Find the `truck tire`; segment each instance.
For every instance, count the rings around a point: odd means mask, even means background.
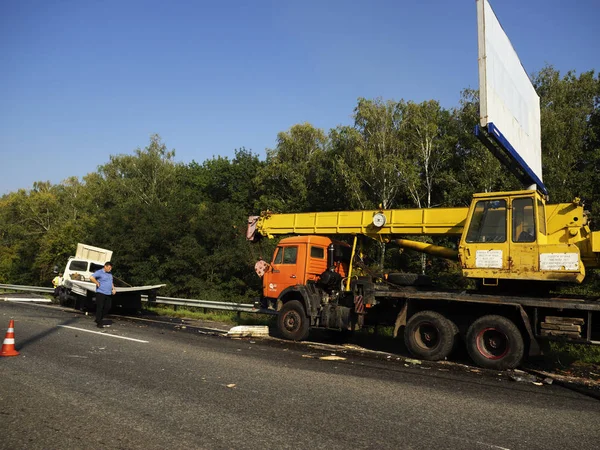
[[[405,328],[404,337],[405,344],[411,354],[418,358],[426,360],[436,361],[445,359],[452,351],[455,345],[458,328],[453,322],[437,312],[431,311],[422,311],[413,315],[408,322]]]
[[[298,300],[291,300],[284,304],[277,317],[277,326],[280,333],[285,339],[294,340],[296,341],[305,339],[308,335],[309,331],[309,323],[303,306]]]
[[[400,286],[424,286],[431,285],[431,280],[428,276],[420,274],[410,273],[389,273],[387,276],[387,282]]]
[[[516,325],[510,320],[504,317],[496,315],[487,315],[476,320],[469,328],[467,332],[466,341],[467,350],[472,360],[478,365],[482,367],[497,370],[502,370],[517,367],[523,359],[524,353],[524,343],[522,335]]]

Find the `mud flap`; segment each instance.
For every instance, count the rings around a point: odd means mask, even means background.
[[[523,320],[524,325],[526,329],[530,340],[529,345],[529,349],[528,356],[538,356],[542,354],[541,348],[538,342],[533,333],[528,315],[522,306],[518,305],[521,316]]]
[[[399,329],[404,326],[406,326],[407,320],[406,322],[407,315],[408,301],[404,303],[404,304],[396,319],[393,335],[394,338],[396,338],[398,334]]]

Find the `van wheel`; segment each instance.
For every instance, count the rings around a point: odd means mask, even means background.
[[[445,359],[453,350],[458,332],[458,328],[453,322],[437,312],[431,311],[422,311],[413,315],[408,322],[405,328],[404,337],[405,344],[411,354],[421,359],[435,361]]]
[[[59,304],[62,306],[69,306],[69,297],[67,291],[63,288],[59,288],[59,294],[58,296],[59,300]]]
[[[510,320],[504,317],[495,315],[487,315],[476,320],[468,329],[466,340],[466,344],[468,352],[474,362],[481,367],[498,370],[502,370],[517,367],[523,359],[524,353],[524,344],[522,335],[514,323]]]
[[[308,335],[309,329],[309,323],[304,308],[300,302],[296,300],[291,300],[284,304],[278,315],[277,322],[278,330],[285,339],[294,340],[296,341],[305,339]]]

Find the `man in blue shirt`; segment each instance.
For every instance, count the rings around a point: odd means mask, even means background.
[[[112,297],[116,292],[113,282],[113,277],[111,273],[112,267],[112,262],[106,262],[103,268],[95,272],[90,278],[91,281],[96,284],[96,316],[95,321],[99,329],[109,325],[104,325],[103,322],[104,316],[110,311]]]

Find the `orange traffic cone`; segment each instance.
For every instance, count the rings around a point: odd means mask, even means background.
[[[14,320],[10,319],[9,326],[3,342],[2,347],[0,352],[0,356],[5,357],[12,356],[16,356],[20,353],[16,351],[14,343],[15,343],[14,334]]]

